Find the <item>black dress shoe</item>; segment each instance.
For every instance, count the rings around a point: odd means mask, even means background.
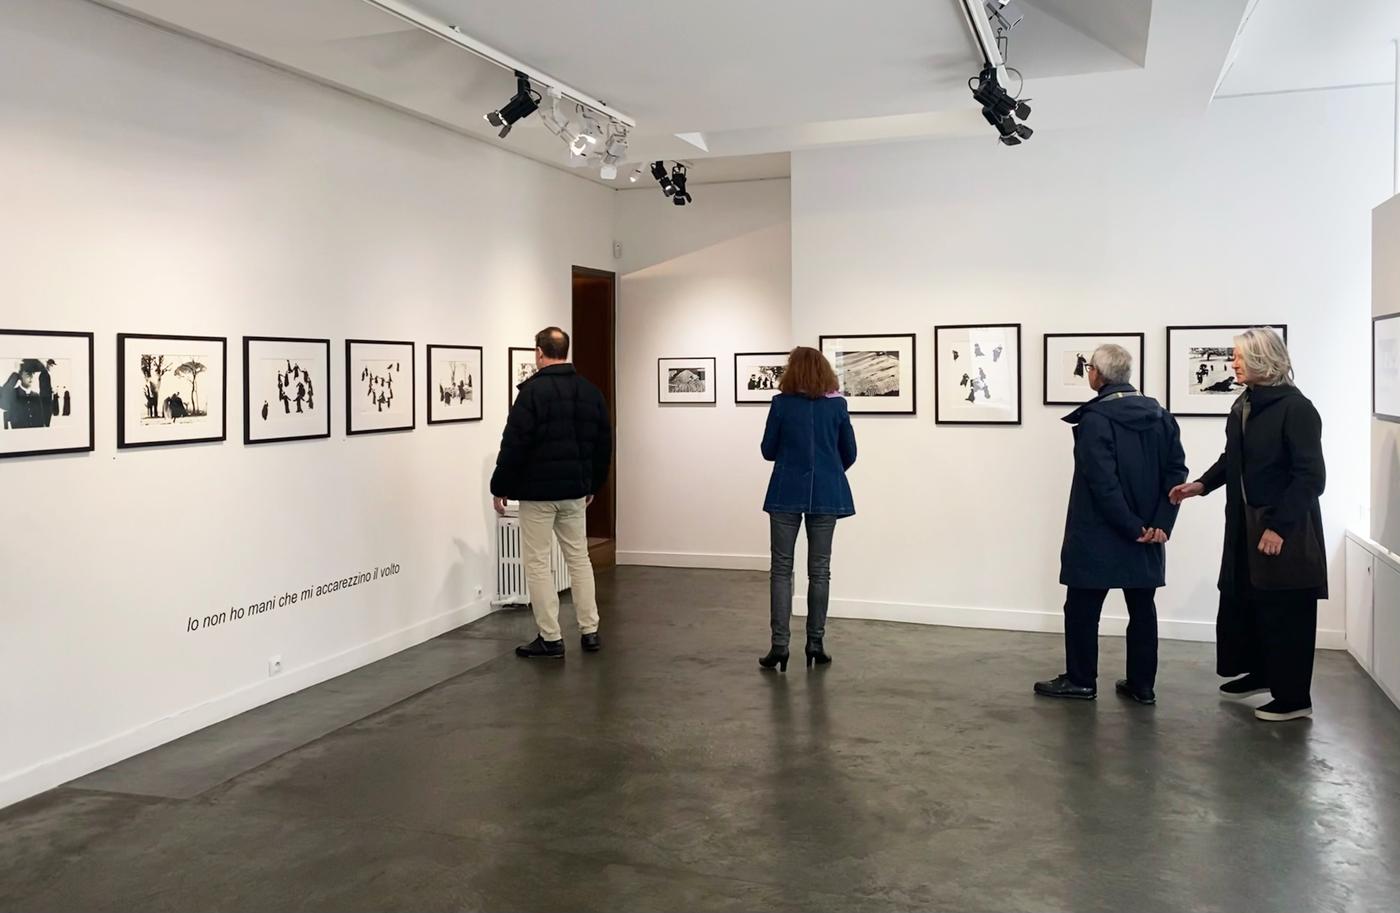
[[[1117,693],[1128,697],[1140,704],[1151,705],[1156,703],[1155,693],[1153,689],[1138,689],[1131,686],[1127,679],[1120,679],[1115,684],[1115,689]]]
[[[582,634],[581,639],[581,646],[584,652],[598,652],[601,648],[601,642],[598,632]]]
[[[1222,693],[1234,697],[1245,697],[1269,691],[1269,686],[1263,675],[1256,673],[1249,673],[1241,677],[1222,684],[1219,689]]]
[[[1275,722],[1289,721],[1308,718],[1312,716],[1312,705],[1291,704],[1278,700],[1272,700],[1254,711],[1256,718],[1264,721]]]
[[[515,648],[516,655],[523,658],[564,658],[565,650],[562,640],[552,641],[545,641],[542,636],[538,636],[529,643]]]
[[[1077,685],[1070,680],[1067,675],[1062,674],[1049,681],[1035,682],[1034,691],[1039,695],[1053,697],[1086,700],[1092,700],[1096,698],[1096,688]]]

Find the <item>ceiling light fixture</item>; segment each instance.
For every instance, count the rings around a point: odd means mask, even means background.
[[[1006,66],[1005,58],[1009,32],[1022,21],[1023,16],[1012,0],[961,0],[966,20],[983,59],[983,67],[977,76],[969,80],[969,87],[987,122],[997,130],[999,141],[1008,146],[1019,145],[1032,136],[1035,131],[1024,123],[1031,113],[1031,106],[1019,96],[1025,82],[1019,71]],[[1022,81],[1015,97],[1005,88],[1008,73],[1015,73]],[[991,29],[994,21],[997,25],[996,33]]]
[[[500,128],[499,137],[503,139],[509,134],[514,124],[532,114],[539,108],[541,97],[532,87],[529,77],[524,72],[516,71],[517,87],[515,95],[499,109],[488,113],[483,117],[491,126]]]
[[[671,181],[673,189],[671,196],[673,205],[684,206],[693,201],[686,188],[687,178],[687,169],[682,163],[676,162],[673,167],[671,175]]]

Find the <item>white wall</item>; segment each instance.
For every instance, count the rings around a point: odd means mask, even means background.
[[[757,453],[767,407],[734,404],[733,354],[742,351],[783,351],[790,347],[790,188],[787,180],[694,186],[695,203],[682,209],[667,202],[658,191],[629,190],[618,194],[618,229],[626,272],[620,279],[618,324],[618,563],[767,569],[768,523],[761,510],[769,469]],[[717,403],[713,406],[662,406],[657,403],[657,357],[710,356],[717,358]]]
[[[614,194],[608,189],[78,0],[10,0],[0,20],[0,168],[5,177],[0,266],[6,284],[0,326],[96,332],[97,452],[90,455],[0,463],[11,542],[0,559],[0,805],[443,631],[485,611],[492,587],[486,483],[507,404],[505,348],[527,344],[540,325],[569,320],[570,264],[609,267]],[[485,422],[427,428],[421,394],[416,432],[345,439],[338,410],[332,440],[257,447],[241,446],[241,335],[330,336],[337,405],[346,336],[416,340],[421,381],[425,342],[485,346]],[[121,331],[229,336],[229,437],[225,444],[116,452],[114,335]],[[393,561],[403,568],[397,577],[220,628],[186,633],[187,619]],[[266,660],[280,654],[288,671],[269,680]]]
[[[1004,150],[989,140],[896,144],[793,154],[793,286],[795,342],[814,343],[819,333],[919,333],[920,414],[914,418],[856,417],[862,457],[851,474],[859,515],[838,529],[833,571],[834,614],[1049,630],[1060,626],[1058,554],[1071,469],[1071,432],[1059,419],[1068,409],[1042,407],[1041,333],[1146,331],[1148,393],[1163,393],[1166,325],[1287,321],[1301,384],[1323,413],[1330,480],[1324,503],[1336,598],[1321,613],[1322,643],[1342,646],[1342,533],[1367,502],[1367,379],[1361,354],[1368,348],[1370,209],[1389,192],[1391,151],[1387,88],[1219,101],[1202,118],[1091,132],[1043,131],[1027,146]],[[1019,428],[938,427],[933,423],[932,329],[936,323],[1023,322],[1025,425]],[[1187,506],[1170,550],[1170,584],[1158,604],[1166,637],[1213,638],[1223,498]],[[1223,447],[1223,420],[1182,419],[1192,472],[1206,469]]]
[[[1393,552],[1400,552],[1400,424],[1386,421],[1373,420],[1371,424],[1371,461],[1372,481],[1370,537]],[[1372,315],[1379,316],[1400,312],[1400,195],[1376,208],[1373,214],[1373,252],[1372,256],[1373,296]]]

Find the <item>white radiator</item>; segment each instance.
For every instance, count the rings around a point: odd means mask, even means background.
[[[495,605],[516,605],[529,603],[518,514],[513,505],[508,507],[505,516],[497,516],[496,528],[497,580]],[[561,592],[570,588],[571,584],[568,568],[556,537],[552,540],[551,567],[556,591]]]

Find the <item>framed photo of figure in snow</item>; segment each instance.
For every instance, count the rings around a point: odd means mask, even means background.
[[[712,357],[667,357],[658,359],[658,404],[716,404],[716,359]]]
[[[483,418],[482,404],[483,348],[476,346],[457,346],[428,344],[426,348],[427,372],[427,421],[429,425],[479,421]]]
[[[940,424],[985,425],[1019,425],[1022,421],[1022,361],[1020,324],[935,326],[935,423]]]
[[[119,449],[155,446],[218,442],[226,440],[227,374],[227,338],[216,337],[121,333],[117,338],[117,425]]]
[[[328,438],[331,434],[330,340],[280,337],[245,336],[243,340],[244,382],[244,445]]]
[[[351,435],[413,430],[416,425],[416,392],[414,362],[414,342],[351,339],[346,341],[346,434]]]
[[[508,404],[513,407],[519,394],[519,386],[535,374],[538,370],[535,355],[536,350],[532,348],[518,347],[509,347],[508,352]]]
[[[1095,395],[1089,384],[1088,363],[1094,351],[1101,345],[1116,344],[1127,350],[1133,358],[1133,371],[1129,382],[1141,392],[1146,392],[1143,388],[1143,365],[1145,346],[1145,333],[1090,334],[1046,333],[1044,337],[1044,402],[1045,406],[1078,405],[1093,399]]]
[[[0,458],[34,456],[93,451],[94,447],[95,414],[93,407],[93,334],[26,330],[0,330]]]
[[[1249,329],[1250,325],[1217,325],[1213,326],[1173,326],[1167,328],[1167,357],[1168,375],[1166,408],[1177,417],[1210,417],[1227,416],[1244,387],[1236,379],[1233,367],[1234,338]],[[1287,326],[1283,324],[1269,324],[1283,339],[1287,343]]]
[[[770,352],[766,353],[738,353],[734,356],[735,382],[735,404],[768,404],[776,394],[789,358],[789,352]]]

